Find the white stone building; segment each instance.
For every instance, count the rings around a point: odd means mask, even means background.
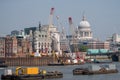
[[[56,52],[60,52],[60,36],[59,32],[58,32],[56,27],[52,25],[51,26],[47,25],[41,25],[43,26],[39,25],[38,29],[34,32],[34,46],[35,52],[47,55],[50,55],[53,50]]]
[[[120,35],[116,33],[115,32],[112,36],[112,37],[107,38],[106,42],[107,40],[110,44],[110,49],[113,51],[120,51]]]

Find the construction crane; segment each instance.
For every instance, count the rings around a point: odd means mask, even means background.
[[[71,17],[68,18],[69,22],[70,30],[70,35],[73,37],[71,38],[75,38],[75,26],[74,25]]]
[[[49,23],[47,29],[47,37],[46,41],[47,45],[46,48],[47,46],[46,50],[47,48],[47,54],[48,56],[48,51],[51,52],[51,50],[50,46],[51,48],[50,44],[50,40],[51,32],[50,27],[54,26],[53,25],[53,18],[54,8],[51,8],[49,18]]]
[[[64,27],[60,21],[59,18],[59,16],[56,16],[58,24],[58,27],[60,31],[60,34],[61,38],[60,36],[61,40],[65,40],[67,50],[71,53],[70,44],[69,46],[69,41],[66,37],[66,32]]]
[[[49,29],[53,24],[53,20],[54,8],[51,8],[49,19]]]
[[[77,52],[78,52],[77,37],[75,30],[75,26],[74,25],[71,17],[69,17],[68,20],[69,20],[70,32],[71,37],[71,41],[70,41],[72,46],[73,46],[74,51],[72,51],[76,53],[74,54],[72,54],[72,58],[79,58],[79,56]],[[75,57],[75,55],[76,55],[76,56]]]
[[[64,27],[60,21],[59,18],[59,16],[56,16],[58,25],[58,30],[60,31],[60,35],[62,39],[66,39],[66,34],[64,28]]]
[[[60,51],[60,44],[59,37],[59,33],[56,28],[55,26],[54,28],[53,21],[54,8],[51,8],[49,19],[49,23],[47,33],[48,37],[47,35],[47,43],[51,40],[55,42],[57,44],[52,45],[51,50],[50,52],[54,50],[55,51],[59,53]],[[50,39],[50,40],[49,41],[49,39]]]
[[[68,18],[69,22],[70,30],[71,42],[72,45],[76,44],[76,39],[75,26],[74,25],[71,17]],[[74,51],[76,51],[75,49]],[[74,46],[74,48],[75,48],[75,47]]]

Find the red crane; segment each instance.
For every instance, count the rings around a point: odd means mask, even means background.
[[[74,51],[76,54],[72,54],[77,56],[74,57],[76,58],[74,59],[79,59],[78,48],[77,44],[78,46],[77,42],[77,38],[75,30],[75,25],[74,25],[71,17],[68,18],[69,22],[70,30],[70,34],[72,39],[71,40],[71,44],[73,45]]]

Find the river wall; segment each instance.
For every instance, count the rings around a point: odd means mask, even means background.
[[[42,66],[46,65],[50,62],[53,62],[53,58],[51,57],[41,57],[43,58],[37,57],[19,57],[15,58],[0,58],[0,62],[2,60],[4,60],[6,65],[11,66]]]
[[[59,61],[57,59],[53,59],[53,57],[13,57],[11,58],[0,58],[0,61],[4,61],[6,65],[11,66],[45,66],[49,64],[50,63]],[[63,62],[64,61],[70,57],[62,57],[60,58]]]

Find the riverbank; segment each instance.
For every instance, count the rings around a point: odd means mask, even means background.
[[[15,57],[11,58],[0,58],[0,62],[2,60],[6,62],[4,63],[8,66],[47,66],[47,65],[55,60],[56,62],[58,61],[52,58],[54,57]],[[64,61],[70,57],[62,57],[59,59],[62,59]]]

